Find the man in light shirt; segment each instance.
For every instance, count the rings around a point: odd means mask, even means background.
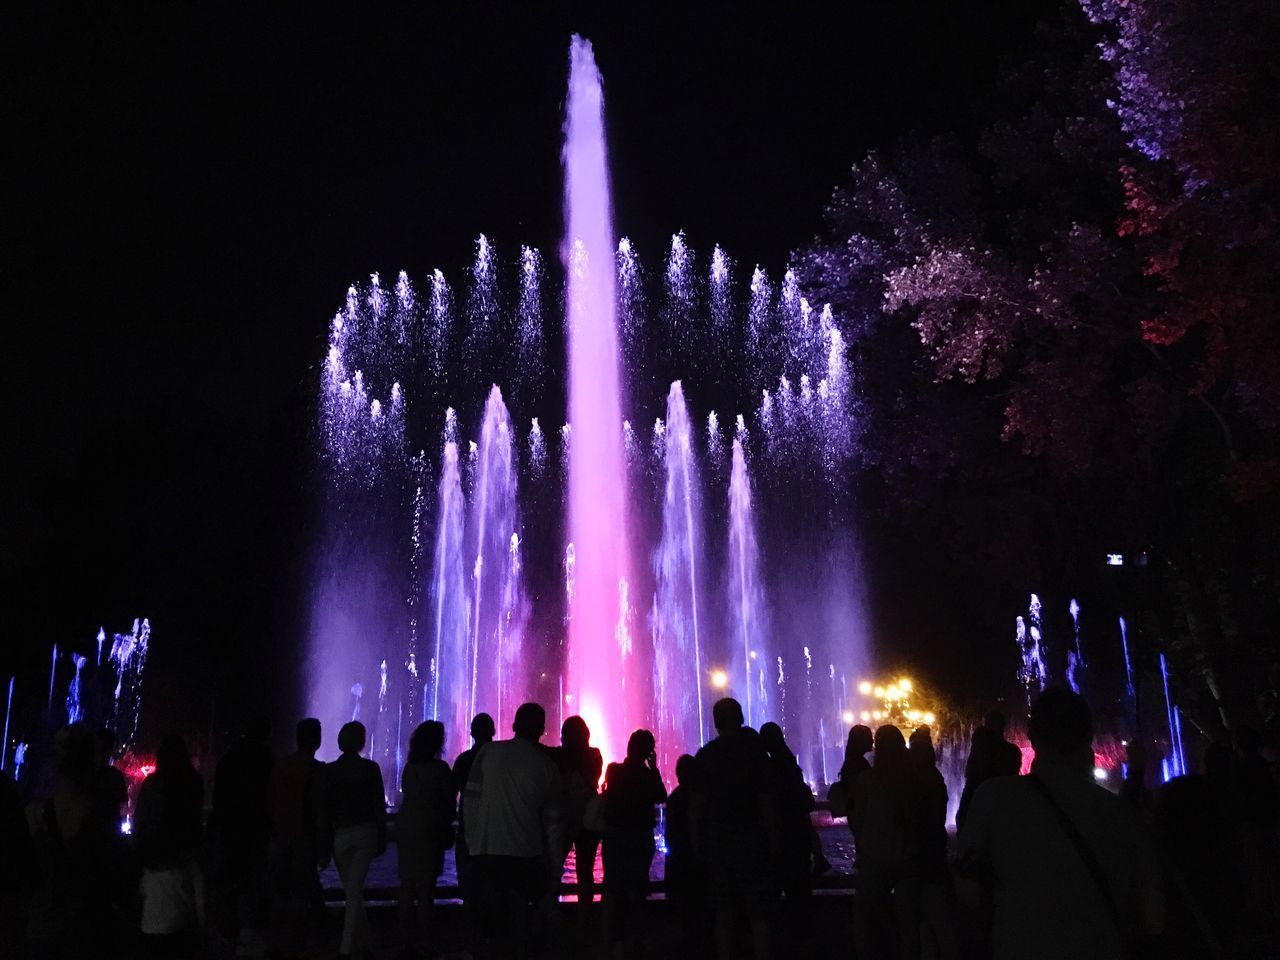
[[[961,872],[989,880],[993,900],[992,955],[998,960],[1107,960],[1131,956],[1133,945],[1159,932],[1161,924],[1160,886],[1154,860],[1154,847],[1136,809],[1094,782],[1093,719],[1083,699],[1067,689],[1048,689],[1032,708],[1028,733],[1036,753],[1029,777],[1001,776],[985,781],[975,792],[968,817],[957,839]]]
[[[515,713],[512,739],[488,743],[477,751],[465,788],[463,802],[466,843],[488,903],[502,906],[510,920],[517,951],[524,951],[528,937],[529,908],[543,900],[552,891],[558,864],[556,854],[562,849],[563,831],[559,809],[560,785],[557,767],[538,742],[545,731],[545,712],[539,704],[525,703]]]

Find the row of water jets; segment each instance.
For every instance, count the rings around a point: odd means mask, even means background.
[[[1018,679],[1023,686],[1028,708],[1036,697],[1052,680],[1051,660],[1044,622],[1043,604],[1038,594],[1031,593],[1026,614],[1015,617],[1015,641],[1019,655]],[[1182,711],[1171,695],[1167,657],[1162,650],[1158,656],[1167,753],[1162,759],[1161,777],[1163,781],[1189,773],[1182,730]],[[1067,609],[1071,620],[1072,640],[1065,657],[1065,681],[1075,693],[1089,693],[1082,689],[1088,667],[1081,639],[1081,606],[1075,598],[1070,598]],[[1117,623],[1124,671],[1124,699],[1135,731],[1141,730],[1143,725],[1133,664],[1130,652],[1128,623],[1124,616],[1120,616]]]
[[[84,652],[52,646],[46,704],[36,717],[30,709],[23,712],[24,719],[49,734],[64,723],[89,722],[112,729],[120,749],[127,752],[134,749],[141,717],[143,682],[151,635],[149,619],[139,617],[128,632],[111,634],[101,627],[95,638],[95,646]],[[30,746],[24,734],[10,741],[16,683],[16,676],[10,676],[7,686],[2,739],[0,743],[0,771],[8,771],[16,781],[20,776]],[[58,694],[64,680],[66,693]]]

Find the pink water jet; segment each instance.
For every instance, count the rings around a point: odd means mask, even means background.
[[[606,757],[621,757],[630,726],[645,721],[644,692],[638,687],[641,674],[630,655],[628,605],[619,601],[626,596],[632,557],[628,525],[617,324],[613,234],[604,125],[602,83],[590,43],[576,35],[572,38],[563,153],[566,234],[562,251],[567,277],[570,439],[568,537],[574,548],[575,580],[568,625],[568,675],[565,712],[582,714]]]

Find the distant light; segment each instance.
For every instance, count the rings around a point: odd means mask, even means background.
[[[1106,557],[1106,563],[1110,566],[1124,566],[1124,556],[1120,553],[1108,553]]]
[[[132,831],[132,822],[129,817],[125,817],[120,824],[120,833],[123,835],[131,835]]]
[[[898,687],[902,690],[908,692],[912,691],[913,687],[912,681],[908,678],[903,678],[898,681]]]
[[[845,710],[842,715],[842,720],[847,725],[852,725],[855,720],[854,712],[850,710]]]
[[[726,672],[721,669],[716,669],[711,672],[710,679],[712,687],[718,690],[724,690],[728,684],[728,677]]]
[[[873,690],[872,682],[864,680],[859,683],[858,688],[859,693],[864,696],[868,696],[872,694]]]
[[[872,711],[872,718],[877,721],[881,720],[884,716],[883,712],[879,710]]]
[[[750,651],[749,656],[751,660],[756,660],[758,655],[756,651],[752,650],[754,651]]]
[[[935,715],[931,712],[925,712],[922,718],[925,724],[930,725],[934,724],[936,719]]]
[[[865,710],[861,712],[860,717],[861,721],[865,723],[872,719],[871,713]]]
[[[883,699],[885,696],[885,688],[881,686],[875,686],[874,689],[874,696],[879,699]]]
[[[1095,767],[1093,773],[1096,780],[1105,780],[1108,775],[1108,771],[1102,767]]]

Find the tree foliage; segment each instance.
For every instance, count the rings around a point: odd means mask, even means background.
[[[1154,560],[1147,633],[1151,646],[1174,647],[1217,698],[1218,673],[1274,652],[1276,507],[1280,483],[1280,347],[1277,214],[1280,137],[1274,50],[1278,21],[1274,4],[1250,0],[1226,8],[1187,0],[1082,0],[1042,26],[1028,56],[1007,66],[989,97],[975,105],[970,131],[912,139],[858,163],[827,209],[826,232],[800,255],[802,282],[849,321],[867,430],[863,452],[868,467],[908,510],[900,519],[958,552],[982,551],[984,540],[1001,539],[999,575],[1046,566],[1046,553],[1083,556],[1105,542],[1146,548]],[[1010,508],[995,530],[988,525],[997,497]]]

